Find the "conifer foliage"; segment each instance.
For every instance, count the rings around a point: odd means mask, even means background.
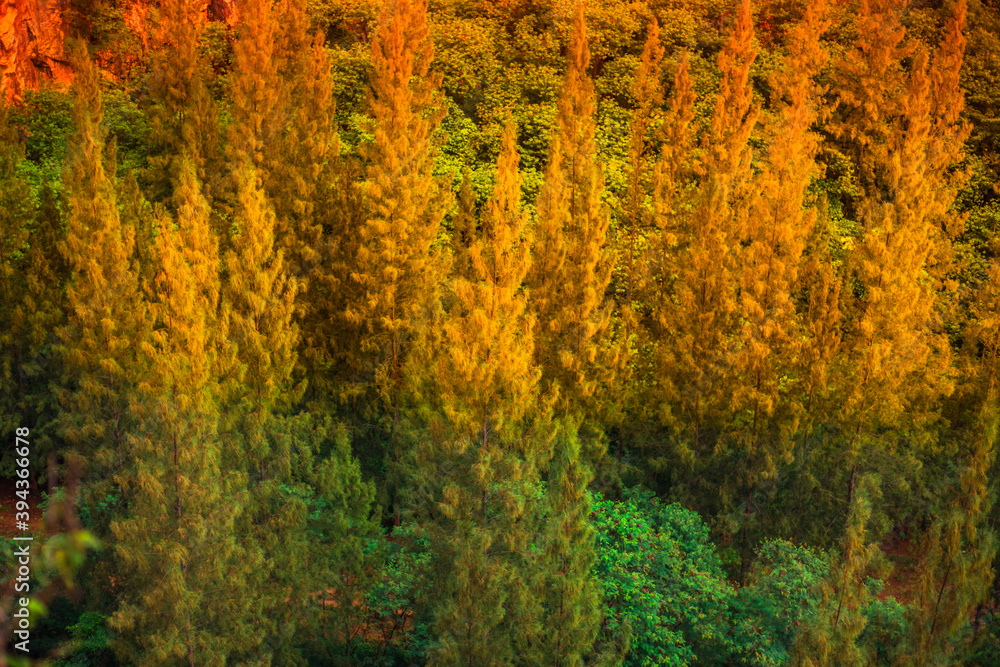
[[[0,490],[14,482],[18,515],[40,502],[77,512],[87,532],[41,535],[33,522],[6,520],[11,498],[0,497],[0,531],[31,533],[42,562],[30,585],[45,584],[47,566],[76,575],[86,596],[52,603],[51,638],[73,636],[51,656],[58,664],[215,665],[769,665],[997,664],[1000,658],[995,490],[1000,304],[995,93],[1000,27],[984,2],[882,0],[704,3],[360,2],[161,0],[144,31],[115,2],[77,3],[66,29],[87,35],[66,45],[75,75],[71,93],[23,90],[0,113],[0,434],[23,447],[0,449]],[[100,70],[131,38],[140,79]],[[47,457],[54,482],[68,466],[67,488],[39,498],[35,488]],[[104,547],[82,561],[64,543],[92,533]],[[13,617],[0,594],[0,636],[9,636]],[[0,547],[0,571],[24,566]],[[26,67],[19,28],[16,76]]]
[[[546,391],[554,384],[562,396],[563,410],[594,412],[589,402],[599,384],[610,382],[611,363],[606,335],[611,313],[605,302],[605,293],[610,280],[612,265],[606,246],[609,217],[601,198],[604,183],[595,142],[595,92],[588,73],[590,58],[583,4],[576,2],[564,81],[544,179],[537,204],[535,259],[529,281],[537,317],[536,332],[536,358],[542,370]]]
[[[450,191],[434,176],[435,130],[442,117],[436,78],[429,70],[433,52],[427,21],[426,0],[397,0],[373,40],[371,48],[372,72],[370,102],[375,139],[361,148],[365,166],[364,180],[359,184],[363,211],[348,261],[350,299],[345,319],[358,330],[359,337],[351,363],[354,373],[370,379],[382,398],[395,405],[406,353],[420,327],[433,313],[448,263],[435,243],[451,200]]]
[[[754,103],[748,72],[756,57],[750,5],[746,0],[740,3],[728,40],[719,55],[722,80],[712,121],[697,200],[690,214],[683,219],[678,230],[680,248],[670,256],[669,275],[675,275],[672,298],[665,304],[668,341],[661,359],[661,381],[676,406],[675,417],[684,423],[680,446],[699,455],[705,455],[708,443],[718,436],[720,408],[734,376],[724,371],[727,365],[725,354],[738,306],[735,276],[739,243],[745,233],[751,202],[749,137],[755,126],[760,111]],[[686,132],[683,107],[675,128],[683,138]],[[671,231],[668,221],[660,223],[667,232]],[[662,198],[663,212],[671,210]],[[665,179],[660,187],[670,187],[670,181]]]
[[[435,562],[431,604],[435,639],[431,652],[433,664],[511,664],[537,633],[540,611],[531,596],[532,563],[527,546],[540,535],[540,513],[536,489],[540,466],[548,455],[548,408],[539,403],[539,374],[533,362],[533,319],[522,287],[530,265],[530,227],[520,202],[520,181],[513,125],[508,122],[498,163],[496,186],[482,214],[481,229],[469,249],[469,277],[455,280],[453,306],[429,349],[420,351],[430,359],[413,361],[414,368],[434,367],[432,376],[414,376],[423,405],[414,418],[427,426],[426,440],[417,443],[410,495],[416,523],[429,536]]]
[[[66,296],[67,325],[60,333],[67,379],[62,397],[66,412],[65,438],[94,465],[90,474],[106,480],[109,468],[121,465],[126,455],[125,441],[135,422],[133,405],[135,387],[145,379],[144,363],[139,353],[152,334],[152,319],[138,277],[134,231],[120,223],[113,166],[105,164],[105,142],[101,127],[102,111],[98,74],[88,58],[83,44],[76,44],[73,51],[79,73],[76,87],[75,126],[66,176],[68,206],[67,235],[64,250],[71,274]]]
[[[236,631],[251,612],[238,587],[248,565],[236,548],[234,522],[245,501],[237,474],[224,468],[218,431],[220,391],[215,370],[214,323],[220,290],[216,241],[209,226],[208,208],[194,173],[194,164],[187,162],[176,185],[177,219],[161,216],[154,254],[156,267],[149,308],[155,319],[155,330],[143,348],[148,373],[137,387],[141,404],[138,428],[129,438],[127,465],[116,477],[128,501],[129,512],[110,524],[119,556],[127,569],[128,594],[108,623],[130,641],[119,641],[118,650],[124,658],[154,664],[220,662],[229,654],[248,649],[253,637]],[[204,603],[210,598],[226,607],[227,615],[219,616]]]

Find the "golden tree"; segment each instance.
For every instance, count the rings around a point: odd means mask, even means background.
[[[863,443],[881,427],[920,427],[934,417],[937,399],[951,392],[949,343],[942,329],[941,291],[952,289],[942,281],[950,266],[951,238],[957,227],[949,212],[959,181],[948,169],[960,161],[966,129],[958,118],[963,96],[957,83],[963,48],[964,3],[959,2],[932,65],[926,49],[906,47],[899,8],[890,2],[862,2],[855,50],[841,63],[836,92],[840,101],[839,121],[832,125],[837,134],[848,137],[860,168],[865,195],[857,211],[863,230],[850,264],[850,273],[859,286],[845,309],[851,314],[844,340],[848,362],[842,381],[844,396],[840,419],[849,441],[845,463],[851,472],[848,493],[852,493]],[[909,73],[904,76],[901,60],[913,52]]]
[[[128,455],[115,478],[127,500],[128,512],[113,519],[110,528],[123,567],[124,594],[108,623],[120,635],[113,646],[120,657],[146,664],[224,662],[227,656],[252,651],[261,636],[246,630],[247,620],[256,614],[255,603],[241,586],[247,573],[262,565],[252,554],[241,551],[236,542],[234,523],[246,501],[243,475],[224,467],[218,430],[220,391],[216,377],[215,328],[220,288],[217,243],[209,225],[208,207],[196,179],[194,161],[182,161],[173,197],[178,204],[177,221],[164,214],[160,217],[153,255],[157,266],[149,306],[157,328],[140,348],[149,371],[137,387],[138,425],[128,438]]]
[[[370,105],[373,117],[374,140],[359,147],[367,166],[360,186],[363,217],[357,226],[353,257],[347,259],[352,292],[345,319],[361,333],[350,363],[355,373],[366,379],[387,404],[396,408],[404,360],[418,328],[432,316],[448,265],[447,256],[435,246],[451,197],[450,189],[434,175],[434,130],[442,118],[435,77],[428,70],[434,52],[428,30],[426,0],[396,0],[391,18],[382,24],[372,44],[372,70]]]
[[[71,273],[66,295],[67,322],[59,335],[66,374],[62,396],[67,420],[65,438],[79,453],[90,459],[89,480],[105,479],[111,469],[121,466],[127,453],[126,438],[135,425],[133,400],[136,385],[144,378],[144,363],[137,351],[148,342],[153,323],[139,281],[134,230],[121,224],[112,167],[106,166],[99,75],[90,62],[81,43],[72,44],[72,55],[77,71],[74,116],[76,132],[72,140],[64,180],[67,191],[67,235],[63,249]]]
[[[658,380],[671,407],[669,418],[677,430],[677,446],[681,458],[704,457],[719,437],[723,419],[729,410],[729,398],[736,378],[727,359],[739,312],[737,270],[740,241],[744,238],[754,203],[749,139],[759,116],[748,74],[756,55],[749,1],[743,1],[719,59],[722,78],[710,131],[705,139],[698,177],[699,191],[686,213],[680,167],[686,162],[689,143],[690,95],[683,86],[678,88],[675,117],[669,126],[679,142],[662,157],[655,207],[661,238],[659,274],[664,295],[656,303],[662,309],[658,329],[664,333],[660,346]]]
[[[415,410],[410,416],[419,438],[413,449],[412,473],[408,479],[409,501],[417,524],[429,537],[434,560],[431,606],[435,639],[430,651],[431,664],[510,664],[522,643],[536,631],[539,613],[530,588],[528,545],[539,535],[539,508],[533,490],[548,454],[549,406],[539,400],[539,373],[533,362],[533,318],[522,286],[530,266],[530,229],[520,203],[520,177],[512,123],[508,123],[498,164],[496,187],[484,210],[481,228],[468,250],[469,276],[455,278],[453,307],[440,327],[411,357],[410,368]]]
[[[600,200],[603,182],[595,140],[595,118],[596,102],[593,83],[588,74],[590,55],[582,3],[576,3],[567,68],[543,183],[537,201],[536,245],[529,285],[537,318],[535,334],[537,362],[542,370],[545,389],[556,386],[561,395],[561,409],[593,417],[596,409],[594,397],[598,386],[609,383],[613,369],[611,350],[607,338],[611,309],[605,302],[605,293],[611,277],[612,263],[606,244],[609,221],[608,211]]]

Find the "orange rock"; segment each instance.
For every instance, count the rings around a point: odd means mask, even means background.
[[[44,81],[63,88],[72,81],[72,71],[66,60],[64,45],[66,34],[66,22],[60,0],[4,0],[0,6],[0,71],[3,89],[8,100],[21,98],[25,90],[38,88]]]
[[[8,101],[22,99],[25,92],[46,85],[67,88],[73,79],[73,72],[67,60],[65,40],[69,32],[68,17],[63,10],[64,2],[60,0],[0,0],[0,88]],[[122,14],[127,26],[141,40],[143,53],[147,53],[151,45],[150,27],[148,21],[150,2],[146,0],[128,2]],[[239,20],[235,0],[201,0],[196,4],[201,20],[223,21],[232,27]]]

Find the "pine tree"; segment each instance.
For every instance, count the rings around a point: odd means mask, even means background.
[[[102,113],[98,75],[81,44],[71,46],[77,71],[74,118],[76,127],[64,178],[67,194],[67,236],[63,250],[71,275],[66,294],[67,324],[59,333],[65,372],[62,397],[66,416],[64,437],[77,452],[90,460],[87,482],[94,485],[123,463],[127,452],[126,439],[135,426],[133,399],[136,385],[144,379],[144,363],[138,351],[148,341],[153,325],[140,287],[136,265],[134,231],[122,225],[117,207],[112,166],[105,166],[104,139],[100,126]]]
[[[606,242],[609,220],[608,212],[600,199],[604,185],[595,140],[595,118],[596,101],[593,84],[587,72],[590,59],[583,5],[576,2],[566,73],[544,178],[537,202],[536,244],[529,284],[536,314],[536,359],[543,373],[543,383],[547,391],[556,385],[561,396],[561,410],[594,417],[596,409],[595,393],[599,385],[610,383],[614,365],[607,337],[611,310],[604,300],[611,275],[612,265]]]
[[[28,200],[23,196],[27,185],[17,174],[17,166],[23,158],[23,149],[19,146],[14,128],[9,124],[9,107],[0,101],[0,301],[0,305],[5,313],[16,313],[23,300],[24,287],[23,283],[24,257],[28,244],[29,229],[27,223],[30,211]],[[22,371],[22,366],[30,352],[23,346],[24,334],[16,316],[5,319],[0,328],[0,349],[4,350],[0,363],[0,409],[3,415],[0,419],[0,433],[9,433],[22,424],[26,407],[23,402],[27,389],[27,379]]]
[[[283,251],[275,249],[275,216],[259,183],[256,170],[245,157],[236,173],[237,196],[234,222],[239,234],[232,239],[233,248],[224,256],[225,273],[224,298],[229,316],[229,339],[236,347],[236,358],[239,368],[235,388],[241,422],[238,430],[245,439],[241,464],[257,481],[270,477],[276,472],[267,470],[274,465],[286,471],[288,463],[286,455],[273,453],[265,442],[264,426],[271,415],[294,405],[300,392],[292,384],[292,373],[295,365],[298,330],[293,318],[297,282],[288,276]]]
[[[558,666],[583,665],[594,644],[603,617],[597,585],[591,570],[596,557],[593,529],[590,524],[590,504],[587,488],[593,477],[577,435],[578,425],[570,419],[558,423],[558,431],[552,446],[554,455],[548,471],[545,500],[546,518],[545,533],[541,541],[541,585],[537,594],[544,607],[544,623],[528,664],[549,664]]]
[[[661,179],[658,213],[664,248],[663,281],[674,275],[670,297],[661,300],[664,311],[659,329],[666,333],[659,360],[659,381],[672,408],[670,418],[677,431],[677,446],[680,457],[688,460],[717,461],[706,456],[709,447],[714,448],[729,408],[729,397],[736,379],[726,358],[736,326],[739,303],[736,278],[739,243],[744,238],[753,201],[749,138],[758,121],[759,109],[754,103],[749,71],[756,56],[749,1],[743,1],[719,59],[722,79],[710,130],[706,138],[698,176],[699,190],[688,214],[677,217],[683,202],[676,199],[676,164],[683,164],[684,152],[671,155]],[[674,122],[680,139],[684,139],[689,131],[683,117]],[[731,490],[723,489],[723,506]],[[668,248],[676,242],[676,251]]]
[[[651,213],[656,229],[656,235],[646,258],[650,280],[646,290],[652,313],[648,323],[654,340],[665,341],[672,335],[672,299],[676,289],[675,268],[679,256],[687,247],[686,228],[692,202],[690,188],[698,170],[694,163],[695,129],[693,125],[695,95],[689,69],[689,59],[686,54],[682,54],[675,69],[670,107],[660,131],[663,142],[653,173],[652,209]],[[670,353],[666,346],[660,346],[657,363],[662,372],[664,362],[668,363]],[[669,386],[662,388],[657,401],[669,405],[671,394]],[[667,380],[666,373],[659,372],[660,380]],[[660,418],[667,422],[668,415],[663,414]]]
[[[228,151],[230,161],[238,171],[246,161],[258,169],[263,167],[265,150],[277,142],[283,129],[282,115],[286,105],[287,87],[279,73],[278,60],[279,54],[275,53],[279,27],[273,4],[270,0],[245,0],[238,5],[240,19],[237,38],[233,47],[233,68],[229,81],[233,120],[229,128]]]
[[[973,424],[970,449],[966,465],[960,470],[957,487],[952,490],[950,504],[932,526],[926,538],[918,599],[913,607],[912,632],[912,660],[920,664],[953,664],[956,646],[954,640],[960,636],[960,630],[969,624],[971,610],[984,601],[994,576],[993,561],[997,551],[995,531],[986,522],[992,504],[987,482],[995,456],[997,419],[995,415],[995,394],[989,393],[977,421]]]
[[[522,286],[530,265],[530,231],[520,203],[520,178],[512,124],[508,123],[498,164],[496,187],[484,210],[481,231],[469,249],[470,278],[456,277],[453,306],[437,335],[411,357],[410,380],[418,410],[409,419],[422,426],[415,444],[409,486],[410,507],[417,525],[428,538],[434,557],[431,609],[434,640],[429,651],[431,664],[511,664],[537,629],[539,613],[531,594],[528,546],[540,533],[536,492],[540,465],[547,456],[548,406],[538,398],[539,374],[533,363],[533,319]]]
[[[474,274],[471,264],[470,249],[477,235],[477,222],[475,194],[472,187],[472,174],[467,168],[464,172],[457,202],[458,208],[453,220],[453,238],[452,243],[454,260],[452,270],[454,275],[468,279]]]
[[[658,24],[655,19],[651,23],[641,59],[632,82],[632,92],[637,104],[631,118],[628,160],[628,179],[624,205],[627,213],[627,229],[618,232],[617,249],[619,260],[615,278],[620,319],[614,323],[616,342],[619,348],[618,361],[615,373],[620,386],[629,390],[627,394],[620,397],[619,409],[624,413],[642,413],[649,401],[648,392],[643,390],[650,375],[650,357],[651,337],[646,314],[652,289],[651,262],[647,261],[656,237],[656,229],[649,203],[653,194],[655,157],[653,123],[664,96],[661,81],[663,53]],[[622,458],[622,440],[632,434],[619,414],[610,419],[618,429],[618,458]]]
[[[787,378],[793,374],[803,335],[794,298],[800,290],[800,270],[809,235],[816,223],[816,210],[807,207],[806,193],[815,172],[819,138],[812,132],[822,91],[813,81],[827,60],[819,41],[829,22],[824,19],[825,3],[811,3],[800,23],[788,34],[789,51],[784,70],[773,77],[772,88],[780,96],[765,168],[755,180],[755,194],[738,253],[738,270],[734,276],[738,293],[738,334],[725,362],[734,380],[730,403],[734,421],[729,435],[742,462],[736,484],[743,508],[741,523],[741,574],[748,571],[750,522],[755,511],[755,494],[761,484],[776,477],[780,465],[792,462],[792,437],[803,413],[798,394],[786,390]]]
[[[283,251],[275,249],[275,217],[248,156],[236,172],[235,228],[239,230],[224,258],[225,280],[222,290],[229,342],[234,346],[234,372],[225,386],[226,417],[223,423],[227,454],[224,460],[227,469],[238,470],[248,479],[249,498],[238,526],[244,548],[259,554],[260,566],[249,572],[247,584],[262,612],[255,621],[257,632],[273,644],[275,635],[293,635],[309,595],[312,580],[306,571],[308,540],[304,511],[289,500],[282,488],[297,483],[295,471],[300,465],[311,470],[312,462],[293,446],[292,438],[282,433],[286,428],[284,415],[297,401],[304,387],[292,383],[299,334],[293,316],[297,284],[287,273]]]
[[[222,447],[218,436],[219,394],[214,348],[219,291],[217,243],[209,226],[207,202],[201,194],[192,160],[183,163],[173,197],[179,203],[177,223],[165,215],[160,217],[155,251],[156,271],[150,305],[157,326],[151,340],[141,347],[150,370],[139,386],[137,410],[141,416],[134,434],[128,438],[127,466],[115,477],[127,498],[128,511],[111,523],[117,553],[125,568],[122,604],[109,620],[109,626],[122,635],[114,644],[119,657],[142,664],[223,663],[227,655],[247,652],[260,638],[246,629],[247,620],[258,614],[257,603],[240,587],[248,572],[262,564],[253,555],[241,552],[236,544],[234,523],[247,499],[240,473],[222,467]]]
[[[843,427],[849,438],[845,466],[851,470],[848,495],[853,492],[863,442],[881,426],[897,429],[907,423],[919,429],[934,417],[936,400],[952,391],[948,372],[951,350],[941,327],[940,288],[951,289],[940,281],[950,263],[953,222],[948,220],[948,209],[955,197],[957,181],[947,170],[959,161],[965,130],[958,121],[962,93],[956,84],[962,49],[961,28],[964,24],[964,3],[959,3],[933,66],[924,48],[914,51],[905,45],[899,8],[883,2],[863,2],[859,19],[859,35],[852,61],[843,62],[837,91],[843,120],[833,128],[853,138],[866,193],[858,212],[864,230],[851,262],[853,279],[861,286],[850,304],[852,325],[845,336],[850,369],[844,378]],[[903,77],[901,59],[913,53],[908,75]]]
[[[866,527],[872,514],[873,503],[878,493],[878,479],[870,474],[864,474],[858,482],[858,491],[853,497],[849,515],[839,554],[833,561],[822,591],[823,595],[818,620],[801,634],[796,643],[796,664],[819,667],[828,665],[847,666],[867,664],[865,653],[857,641],[866,624],[866,618],[863,612],[872,597],[865,583],[867,573],[879,552],[878,544],[866,542]]]
[[[205,84],[204,65],[198,51],[198,41],[202,31],[204,13],[190,0],[164,0],[160,7],[160,22],[156,29],[155,37],[158,48],[153,51],[149,87],[151,107],[148,112],[152,129],[150,141],[155,150],[149,161],[150,166],[144,175],[147,196],[155,203],[166,202],[175,210],[181,204],[171,200],[171,194],[185,162],[191,159],[196,169],[196,177],[204,183],[209,197],[222,189],[221,153],[218,138],[218,124],[214,102]]]
[[[18,379],[8,385],[19,393],[16,408],[5,412],[10,418],[20,418],[20,423],[37,424],[32,428],[33,450],[36,463],[40,464],[60,444],[59,427],[61,408],[57,389],[62,371],[57,350],[59,342],[58,332],[65,326],[64,292],[70,271],[60,248],[65,236],[58,198],[51,186],[45,185],[42,189],[31,224],[28,250],[16,264],[18,281],[14,281],[13,302],[5,310],[8,314],[8,325],[13,335],[0,345],[14,353],[13,375]],[[15,203],[8,211],[15,212],[19,209]],[[18,197],[24,200],[23,189]]]
[[[273,142],[270,152],[265,158],[264,186],[275,207],[278,244],[285,249],[290,273],[299,280],[303,298],[324,260],[321,238],[324,228],[333,228],[330,216],[343,214],[336,205],[323,208],[323,198],[338,187],[343,169],[339,136],[333,123],[334,105],[331,64],[321,31],[309,40],[305,2],[290,0],[284,4],[281,19],[278,70],[280,76],[288,82],[287,111],[280,116],[285,120],[281,140]],[[307,307],[309,299],[299,298],[300,307]]]
[[[255,50],[259,31],[269,34],[275,40],[260,80],[253,67],[240,75],[250,81],[232,92],[234,97],[246,97],[252,90],[260,90],[259,96],[267,98],[268,114],[261,114],[258,148],[254,164],[274,212],[276,247],[283,250],[288,274],[298,282],[294,318],[300,330],[296,376],[306,379],[310,394],[309,400],[318,414],[329,412],[330,405],[320,406],[336,388],[331,367],[340,361],[347,343],[343,315],[346,308],[349,271],[345,258],[355,227],[357,207],[344,205],[356,197],[354,184],[356,173],[348,171],[333,120],[334,108],[332,68],[321,31],[310,37],[305,3],[300,0],[286,0],[268,10],[256,9],[258,29],[245,32],[244,56],[249,63],[262,58]]]
[[[383,24],[372,42],[372,90],[369,101],[373,119],[374,141],[358,147],[367,166],[360,186],[363,216],[357,227],[353,257],[348,257],[348,273],[353,291],[345,316],[360,334],[350,364],[355,374],[365,379],[384,403],[396,410],[404,360],[418,330],[435,310],[441,282],[448,269],[447,257],[435,246],[445,212],[450,206],[450,189],[434,175],[434,132],[442,117],[436,78],[428,72],[433,52],[427,21],[426,0],[396,0],[391,18]]]
[[[740,346],[732,351],[733,371],[741,381],[733,397],[733,412],[749,410],[752,420],[744,435],[750,464],[749,477],[772,478],[780,461],[788,458],[787,438],[795,429],[799,411],[781,389],[783,375],[792,371],[790,362],[797,354],[798,322],[794,297],[799,288],[802,259],[810,231],[816,225],[816,211],[807,207],[806,191],[814,175],[818,140],[812,129],[817,117],[820,89],[813,81],[826,60],[819,39],[829,22],[824,19],[825,3],[812,3],[802,21],[788,34],[789,54],[784,70],[773,78],[772,88],[783,97],[771,133],[765,170],[758,179],[759,195],[749,218],[739,264],[741,269],[737,278],[739,292]]]
[[[629,174],[627,200],[628,225],[625,274],[625,301],[623,313],[626,340],[637,323],[633,322],[637,317],[635,299],[637,292],[641,290],[644,279],[642,226],[648,222],[644,202],[651,193],[652,186],[647,155],[650,148],[650,133],[654,111],[663,101],[663,90],[660,80],[664,50],[660,42],[660,32],[658,22],[654,19],[651,23],[641,58],[632,83],[632,93],[637,102],[630,126],[630,135],[628,159]]]

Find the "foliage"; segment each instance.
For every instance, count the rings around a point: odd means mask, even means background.
[[[75,77],[71,95],[41,85],[0,113],[0,432],[31,426],[33,480],[49,458],[86,464],[78,509],[82,525],[107,546],[97,555],[75,529],[48,537],[52,573],[73,571],[88,600],[60,619],[65,662],[300,664],[992,664],[997,651],[996,460],[991,421],[1000,361],[998,18],[989,0],[802,2],[629,2],[237,0],[233,23],[190,0],[164,0],[140,26],[134,9],[114,0],[74,0],[65,17],[84,42],[66,42]],[[889,581],[884,552],[901,565]],[[5,449],[0,474],[14,470]]]

